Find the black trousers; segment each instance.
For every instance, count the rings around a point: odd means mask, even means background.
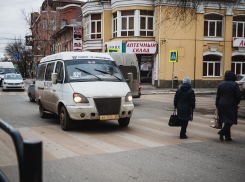
[[[225,123],[223,128],[220,130],[222,135],[225,135],[225,138],[231,138],[230,129],[233,124],[231,124]]]
[[[181,124],[182,123],[181,127],[180,136],[185,136],[187,127],[188,125],[188,120],[184,120],[180,119]]]

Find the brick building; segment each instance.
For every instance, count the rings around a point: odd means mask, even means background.
[[[26,37],[26,46],[32,46],[32,50],[34,57],[34,64],[37,64],[37,60],[47,55],[55,53],[56,49],[56,44],[54,39],[52,39],[52,35],[64,28],[67,25],[82,21],[79,16],[81,13],[81,6],[85,3],[80,1],[66,0],[44,0],[40,9],[40,13],[37,12],[31,13],[31,25],[30,30],[31,28],[32,35]]]

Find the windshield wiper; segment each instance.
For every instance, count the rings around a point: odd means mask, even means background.
[[[113,76],[119,80],[122,81],[120,78],[108,72],[96,69],[93,70],[106,74],[110,74],[109,75]]]
[[[76,67],[75,66],[76,69],[85,73],[93,76],[97,78],[102,81],[103,80],[99,77],[91,73]]]

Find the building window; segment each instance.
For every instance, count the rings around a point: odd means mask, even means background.
[[[43,19],[43,30],[47,30],[47,19]]]
[[[204,16],[204,36],[211,37],[222,37],[223,17],[222,15],[214,14],[208,14]]]
[[[154,11],[140,10],[140,36],[153,36],[153,23]]]
[[[71,19],[71,24],[73,24],[77,22],[77,19]]]
[[[55,45],[55,40],[51,40],[51,44],[50,49],[51,52],[55,52],[55,47],[56,43]]]
[[[122,22],[121,27],[121,36],[134,36],[134,10],[131,10],[127,11],[121,11],[121,18]]]
[[[63,19],[62,21],[61,19],[60,28],[60,29],[64,28],[67,24],[67,20]]]
[[[234,16],[233,19],[233,37],[245,37],[245,16]]]
[[[233,56],[232,58],[231,71],[236,74],[245,74],[245,56]]]
[[[56,20],[55,19],[51,19],[50,22],[50,26],[51,30],[56,30]]]
[[[101,14],[93,14],[91,15],[90,15],[86,17],[85,18],[85,28],[86,26],[85,33],[85,38],[86,40],[93,39],[100,39],[101,37]]]
[[[203,77],[212,77],[221,76],[221,60],[220,62],[221,57],[220,56],[212,55],[208,55],[203,57]]]
[[[113,14],[113,38],[117,37],[117,12]]]

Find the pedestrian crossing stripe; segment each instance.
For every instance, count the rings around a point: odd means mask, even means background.
[[[168,127],[168,117],[165,117],[153,119],[132,119],[128,127],[108,131],[92,132],[84,130],[82,131],[77,130],[67,131],[61,130],[60,126],[56,125],[36,127],[27,127],[18,129],[20,132],[24,140],[29,139],[40,139],[43,143],[43,160],[47,161],[67,158],[87,155],[105,153],[113,153],[155,147],[165,147],[169,145],[203,142],[210,141],[215,141],[219,140],[217,130],[209,127],[209,123],[213,115],[202,115],[200,116],[194,117],[194,121],[189,123],[187,130],[188,139],[182,141],[179,137],[180,127]],[[7,134],[0,130],[0,166],[4,166],[17,165],[17,160],[15,152],[11,139]],[[231,130],[233,139],[244,137],[245,124],[245,120],[239,120],[239,126],[233,126]],[[115,121],[107,121],[111,123]]]

